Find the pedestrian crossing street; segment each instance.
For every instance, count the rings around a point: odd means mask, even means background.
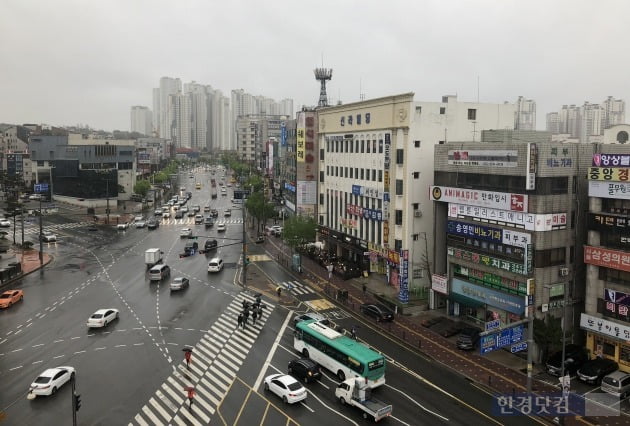
[[[169,225],[195,225],[194,217],[187,217],[179,219],[169,218],[164,218],[160,219],[160,226]],[[233,224],[242,224],[243,222],[242,218],[215,218],[215,225],[218,223],[225,223],[226,225]],[[204,226],[201,224],[197,224],[197,226]]]
[[[243,299],[253,303],[255,298],[242,293],[230,303],[227,308],[193,349],[190,368],[186,367],[182,351],[182,361],[129,424],[130,426],[167,425],[206,425],[229,390],[242,364],[275,306],[264,301],[262,317],[253,326],[251,317],[246,329],[237,329],[237,318],[242,309]],[[196,393],[191,411],[189,410],[186,389],[190,386],[194,387]]]

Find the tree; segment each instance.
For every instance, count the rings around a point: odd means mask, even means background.
[[[248,213],[257,220],[257,229],[259,233],[261,230],[261,226],[264,226],[267,218],[273,217],[275,211],[273,204],[269,203],[265,200],[264,195],[261,191],[255,191],[250,194],[245,203],[245,207]]]
[[[283,239],[287,242],[288,245],[294,249],[298,246],[308,242],[312,242],[315,241],[317,225],[315,221],[312,217],[304,216],[294,216],[285,221],[284,228],[282,232]]]
[[[134,186],[134,193],[141,195],[144,198],[149,190],[151,185],[150,184],[147,180],[138,180]]]
[[[534,340],[542,352],[542,359],[545,360],[549,354],[561,349],[562,345],[562,335],[561,318],[557,318],[549,315],[546,319],[534,319]]]

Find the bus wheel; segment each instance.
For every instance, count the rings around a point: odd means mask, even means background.
[[[309,358],[309,353],[307,349],[305,347],[302,352],[303,357],[308,358]]]
[[[344,372],[340,370],[339,370],[337,374],[338,377],[341,382],[345,381],[346,378]]]

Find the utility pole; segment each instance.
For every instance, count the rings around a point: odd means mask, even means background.
[[[109,189],[108,191],[109,185],[109,179],[106,179],[106,208],[107,224],[109,225],[110,214],[109,201]]]
[[[42,208],[42,200],[40,195],[39,204],[40,204],[39,209],[39,252],[40,270],[40,274],[43,274],[43,240],[42,236],[43,232]]]
[[[246,290],[247,288],[247,254],[246,231],[246,211],[245,204],[243,204],[242,213],[243,220],[242,233],[242,245],[243,267],[243,285]]]

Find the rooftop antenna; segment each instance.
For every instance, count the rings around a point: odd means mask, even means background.
[[[326,90],[326,81],[332,79],[332,68],[323,68],[323,57],[322,60],[322,68],[316,68],[314,71],[315,78],[321,83],[320,90],[320,94],[319,98],[318,107],[324,107],[328,106],[328,102]]]

